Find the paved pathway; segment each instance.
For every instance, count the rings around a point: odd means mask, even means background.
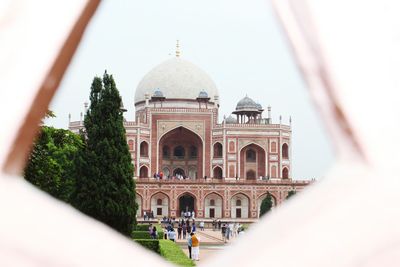
[[[197,234],[200,238],[200,260],[195,265],[203,265],[211,258],[220,251],[221,251],[229,247],[229,243],[234,241],[236,239],[235,237],[231,239],[226,243],[224,243],[221,234],[220,230],[215,231],[208,229],[203,230],[205,231],[198,231]],[[182,248],[186,255],[188,255],[187,241],[182,239],[177,241],[177,242]]]

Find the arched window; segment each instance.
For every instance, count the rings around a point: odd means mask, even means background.
[[[162,205],[162,199],[157,199],[157,205]]]
[[[148,157],[148,146],[147,142],[143,141],[140,145],[140,156],[143,157]]]
[[[178,168],[174,170],[173,173],[174,176],[178,176],[179,175],[183,177],[185,176],[185,171],[183,169],[179,168]]]
[[[239,199],[237,199],[236,202],[236,206],[241,206],[242,204],[241,200]]]
[[[193,146],[191,146],[190,149],[190,158],[195,159],[197,158],[197,147]]]
[[[129,150],[133,151],[131,150],[133,150],[134,141],[133,140],[129,140],[128,142]]]
[[[276,153],[277,151],[277,146],[276,142],[272,142],[271,145],[271,152]]]
[[[174,153],[174,157],[176,157],[178,159],[184,159],[185,155],[185,149],[181,146],[177,146],[176,148],[175,146]]]
[[[289,157],[288,145],[286,143],[282,145],[282,156],[284,159],[288,159]]]
[[[168,167],[165,167],[162,169],[164,177],[168,177],[170,175],[170,171]]]
[[[219,167],[215,167],[213,172],[213,176],[214,178],[221,179],[222,177],[222,169]]]
[[[139,174],[140,178],[146,178],[150,177],[148,175],[148,170],[146,166],[142,166],[140,169]]]
[[[255,162],[256,160],[256,152],[252,149],[248,149],[246,152],[246,161],[249,162]]]
[[[282,178],[284,179],[288,179],[289,177],[289,172],[288,168],[284,167],[286,168],[283,168],[282,173]]]
[[[210,201],[210,206],[215,206],[215,201],[216,200],[212,199]]]
[[[256,179],[256,174],[254,170],[248,170],[246,173],[246,179],[252,179],[252,180]]]
[[[214,144],[214,158],[221,158],[223,153],[222,152],[222,144],[218,142]]]
[[[170,156],[170,148],[167,146],[163,146],[163,158],[169,158]]]

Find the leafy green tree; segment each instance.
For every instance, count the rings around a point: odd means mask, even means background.
[[[263,199],[260,208],[260,217],[264,215],[265,214],[270,211],[273,205],[272,197],[270,193],[268,192],[267,191],[267,196]]]
[[[101,221],[125,235],[130,236],[136,221],[135,184],[133,178],[133,167],[126,139],[123,121],[122,101],[112,76],[105,73],[103,78],[95,77],[91,85],[90,106],[84,119],[85,133],[85,144],[75,160],[76,174],[76,189],[73,202],[74,206],[89,216]]]
[[[24,176],[26,180],[55,197],[66,202],[70,202],[71,195],[74,190],[73,163],[75,155],[82,145],[82,141],[79,135],[77,135],[68,130],[58,129],[51,127],[43,126],[39,135],[36,140],[24,171]]]
[[[295,195],[296,193],[296,191],[292,190],[290,191],[289,191],[287,196],[286,199],[288,199]]]

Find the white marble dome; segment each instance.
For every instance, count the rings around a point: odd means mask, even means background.
[[[214,101],[214,96],[218,95],[218,91],[215,84],[208,74],[195,65],[178,57],[174,57],[162,63],[155,67],[143,77],[136,89],[135,98],[135,104],[145,100],[145,94],[153,95],[156,90],[161,91],[166,98],[166,100],[171,99],[196,99],[202,91],[206,92],[211,101]]]

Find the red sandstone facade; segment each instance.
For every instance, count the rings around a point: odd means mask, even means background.
[[[125,121],[127,141],[135,169],[135,176],[139,209],[138,213],[139,217],[145,212],[153,211],[155,216],[164,216],[179,217],[182,211],[194,210],[197,218],[251,218],[258,218],[260,204],[268,191],[272,194],[275,206],[282,203],[290,190],[301,191],[309,182],[291,180],[291,125],[272,124],[269,106],[268,117],[264,119],[262,106],[246,96],[238,104],[234,113],[236,117],[223,118],[222,124],[218,122],[219,96],[215,86],[206,74],[191,64],[177,57],[160,65],[146,75],[138,87],[135,98],[136,121]],[[69,129],[76,131],[83,126],[81,122],[70,122]],[[162,174],[162,179],[154,178],[154,174]],[[182,176],[186,179],[176,179]]]

